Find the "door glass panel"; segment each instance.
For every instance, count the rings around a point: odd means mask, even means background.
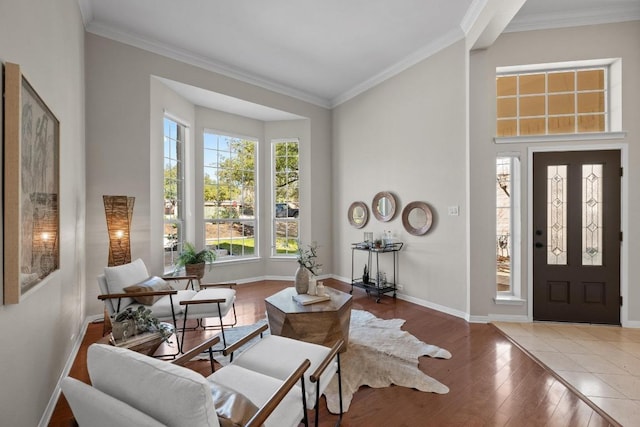
[[[603,205],[602,184],[603,164],[586,164],[582,166],[582,265],[602,266],[602,223]]]
[[[567,165],[552,165],[547,167],[547,263],[550,265],[567,265]]]

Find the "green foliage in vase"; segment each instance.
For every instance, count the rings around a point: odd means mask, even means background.
[[[174,333],[173,328],[170,324],[160,322],[157,318],[153,316],[151,310],[141,305],[134,310],[131,306],[114,315],[113,321],[122,323],[127,322],[132,322],[135,326],[137,333],[148,332],[158,332],[161,334],[163,341],[168,342],[168,338]]]
[[[197,251],[192,243],[186,241],[183,246],[183,250],[178,256],[176,260],[176,270],[183,267],[188,264],[192,264],[209,263],[209,268],[212,268],[212,263],[216,260],[216,255],[215,251],[206,248],[200,251]]]

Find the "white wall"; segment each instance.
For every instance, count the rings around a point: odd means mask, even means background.
[[[406,243],[400,254],[398,281],[404,288],[402,293],[431,304],[445,307],[456,312],[466,312],[466,265],[465,218],[467,214],[466,197],[466,112],[466,53],[464,41],[460,41],[407,70],[334,109],[333,123],[334,177],[334,274],[351,279],[351,243],[363,241],[363,232],[370,231],[378,236],[385,230],[391,230],[394,236]],[[371,212],[368,224],[362,230],[349,226],[347,211],[353,201],[363,201],[371,208],[372,199],[379,191],[392,191],[398,198],[397,214],[392,221],[385,223],[377,221]],[[411,236],[402,227],[401,212],[406,203],[422,200],[430,205],[434,214],[434,225],[425,236]],[[448,206],[459,206],[460,216],[448,216]],[[364,265],[364,257],[355,262],[359,275]],[[386,263],[383,268],[388,274],[393,270]]]
[[[638,146],[640,103],[640,21],[624,23],[504,34],[487,50],[475,52],[471,54],[471,97],[470,156],[472,160],[470,172],[471,193],[471,312],[474,316],[485,317],[490,315],[507,316],[528,316],[528,304],[517,306],[500,306],[494,304],[495,286],[495,159],[497,152],[507,151],[520,153],[522,169],[522,206],[523,216],[522,267],[523,294],[526,298],[529,291],[527,284],[528,250],[531,246],[527,239],[528,206],[526,197],[528,168],[527,151],[532,144],[495,144],[495,68],[501,66],[622,57],[623,112],[622,125],[628,136],[622,140],[584,141],[534,144],[542,147],[575,145],[628,146],[628,167],[624,174],[629,185],[627,198],[622,200],[623,224],[627,224],[623,249],[623,284],[626,304],[623,308],[623,318],[629,325],[640,326],[640,287],[637,279],[640,275],[640,265],[634,261],[640,258],[640,242],[632,236],[638,236],[640,219],[640,195],[635,185],[640,180],[640,150]]]
[[[84,155],[84,32],[77,1],[67,0],[48,2],[33,0],[10,1],[2,0],[0,4],[0,60],[20,64],[22,72],[60,121],[60,268],[35,288],[27,293],[18,305],[0,306],[0,380],[0,424],[10,426],[36,426],[40,420],[81,328],[84,317],[84,297],[85,260],[84,249],[85,190]]]
[[[151,76],[162,77],[267,106],[308,118],[302,138],[307,141],[305,171],[310,177],[305,183],[304,194],[308,194],[309,200],[305,204],[313,213],[313,220],[304,223],[304,234],[311,240],[326,241],[329,249],[333,243],[324,236],[330,236],[331,224],[330,132],[331,116],[328,110],[189,65],[91,34],[86,34],[87,148],[87,309],[89,314],[99,314],[103,306],[96,298],[98,293],[95,278],[107,263],[108,243],[102,198],[102,194],[124,194],[136,197],[132,226],[132,258],[143,258],[153,274],[161,273],[161,243],[151,229],[161,221],[150,212],[163,212],[151,186],[150,175],[158,176],[159,170],[152,171],[150,157],[158,155],[150,150],[150,145],[161,130],[158,123],[152,122],[152,118],[162,113],[163,103],[172,102],[173,96],[165,91],[152,93],[151,87],[157,87]],[[259,265],[246,268],[237,264],[218,265],[207,275],[208,280],[240,280],[268,274],[292,276],[295,269],[295,261],[272,263],[264,259]],[[236,128],[238,123],[247,123],[247,119],[194,108],[194,136],[204,126],[220,129],[227,127]],[[199,123],[198,118],[215,121],[225,115],[221,123]],[[264,135],[273,135],[264,124]],[[180,109],[185,111],[189,108],[182,105]]]

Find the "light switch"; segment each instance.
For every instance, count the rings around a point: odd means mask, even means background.
[[[459,214],[459,206],[449,206],[448,208],[448,212],[449,216],[458,216]]]

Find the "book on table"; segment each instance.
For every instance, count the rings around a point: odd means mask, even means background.
[[[297,294],[292,296],[293,300],[302,305],[307,305],[316,303],[330,300],[332,298],[328,295],[322,295],[316,296],[318,295],[301,294]]]

